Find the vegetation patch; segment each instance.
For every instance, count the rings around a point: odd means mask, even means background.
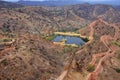
[[[68,45],[70,46],[66,45],[64,49],[64,53],[71,52],[73,52],[76,48],[72,46]]]
[[[50,41],[54,39],[56,36],[55,34],[50,34],[52,35],[48,35],[44,36],[45,39]]]
[[[43,75],[43,76],[48,77],[49,77],[51,73],[49,72],[45,72]]]
[[[120,43],[116,41],[113,41],[112,43],[118,46],[119,47],[120,47]]]
[[[86,38],[82,38],[83,41],[88,42],[89,40],[87,37]]]
[[[90,65],[87,67],[87,71],[92,72],[95,70],[95,66],[94,65]]]
[[[8,42],[12,40],[8,38],[7,38],[3,38],[2,41],[4,42]]]
[[[120,68],[114,68],[114,70],[118,73],[120,73]]]
[[[1,62],[4,66],[8,65],[8,63],[7,59],[5,59]]]

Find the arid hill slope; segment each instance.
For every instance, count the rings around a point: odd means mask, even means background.
[[[55,45],[52,43],[43,39],[38,35],[26,34],[20,36],[16,38],[15,37],[14,35],[15,42],[5,46],[4,44],[2,47],[2,43],[1,41],[0,48],[1,48],[0,55],[0,79],[3,80],[11,79],[20,80],[47,80],[53,77],[55,78],[56,77],[61,73],[59,73],[61,70],[63,65],[62,60],[62,55],[63,51],[62,47]]]
[[[119,59],[120,54],[120,50],[119,46],[120,40],[119,34],[120,36],[120,27],[113,25],[115,24],[110,24],[100,19],[93,22],[85,29],[84,28],[84,33],[89,30],[86,30],[86,29],[90,29],[89,33],[89,37],[93,37],[93,39],[89,43],[85,45],[79,50],[74,54],[74,57],[71,57],[67,63],[68,65],[65,66],[65,70],[64,71],[58,78],[58,80],[118,80],[120,79],[119,75],[120,76],[119,72],[120,66],[120,57]],[[72,62],[68,62],[71,61],[72,59]],[[68,66],[69,65],[71,66]]]
[[[51,34],[55,31],[64,30],[62,29],[66,30],[72,28],[79,29],[83,27],[85,27],[91,22],[99,18],[100,18],[108,22],[115,23],[119,23],[120,21],[120,12],[111,6],[105,5],[96,5],[84,4],[81,4],[77,5],[62,7],[25,7],[21,8],[11,9],[4,8],[0,10],[0,26],[3,30],[6,27],[8,27],[9,30],[7,31],[16,32],[14,31],[19,32],[16,30],[21,30],[25,31],[27,30],[29,32],[34,33],[47,34],[51,33]]]
[[[0,8],[13,8],[24,7],[22,5],[14,3],[7,2],[2,0],[0,0]]]
[[[120,80],[120,25],[119,27],[120,19],[120,12],[112,7],[107,5],[97,5],[83,4],[81,5],[77,5],[62,7],[26,7],[10,9],[6,8],[0,8],[0,79],[3,80],[10,80],[8,79],[17,80],[47,80],[51,79],[56,80],[56,78],[59,80]],[[53,34],[54,31],[58,31],[63,29],[65,30],[72,29],[77,29],[77,32],[81,33],[83,35],[87,36],[90,40],[88,43],[83,46],[76,49],[72,47],[66,47],[58,45],[55,45],[51,42],[43,38],[45,35],[49,35],[49,33]],[[63,70],[63,74],[61,74],[62,72]]]

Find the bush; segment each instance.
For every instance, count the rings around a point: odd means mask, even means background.
[[[1,62],[4,66],[8,65],[8,63],[6,59],[5,59]]]
[[[87,71],[92,72],[95,70],[95,66],[93,65],[89,65],[87,69]]]
[[[75,52],[76,50],[76,48],[71,46],[72,45],[65,45],[63,52],[66,53],[71,52]]]
[[[6,38],[1,39],[4,41],[2,42],[6,42],[10,41]]]
[[[51,34],[53,35],[46,36],[46,38],[45,39],[50,41],[54,39],[56,36],[55,34]]]
[[[118,73],[120,73],[120,68],[115,68],[115,71]]]
[[[87,38],[82,38],[83,41],[88,42],[90,40]]]
[[[118,41],[113,41],[112,43],[118,46],[119,47],[120,47],[120,43],[116,42]]]

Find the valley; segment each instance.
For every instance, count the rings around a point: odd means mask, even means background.
[[[52,7],[48,6],[25,6],[17,5],[8,2],[0,1],[0,58],[0,80],[120,80],[120,11],[112,6],[111,5],[97,4],[80,4],[64,6],[56,6]]]

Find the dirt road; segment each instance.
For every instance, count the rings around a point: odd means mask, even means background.
[[[88,75],[86,80],[97,80],[97,77],[98,77],[99,73],[101,73],[103,69],[103,65],[102,65],[104,61],[106,61],[110,57],[114,56],[115,51],[116,51],[114,47],[108,46],[110,42],[109,41],[111,38],[112,40],[117,40],[118,36],[119,36],[119,32],[118,31],[119,29],[114,24],[109,24],[108,23],[100,19],[101,22],[103,22],[105,24],[110,26],[113,26],[115,30],[114,38],[111,37],[111,36],[108,35],[103,35],[103,36],[102,35],[100,40],[104,43],[104,44],[108,48],[108,51],[107,52],[99,53],[98,54],[94,54],[92,60],[90,64],[95,65],[95,63],[98,57],[102,57],[102,58],[99,60],[99,62],[96,68],[94,71]],[[92,26],[91,26],[92,27]],[[93,28],[92,28],[93,29]],[[103,56],[103,57],[102,56]]]

